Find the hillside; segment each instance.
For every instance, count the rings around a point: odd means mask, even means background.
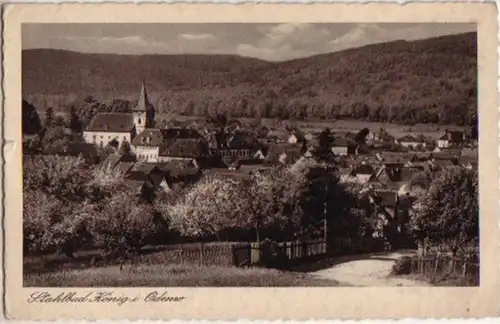
[[[23,50],[23,97],[41,110],[51,106],[60,111],[68,110],[69,106],[77,104],[89,95],[103,101],[119,98],[133,100],[139,90],[141,78],[146,80],[153,102],[160,112],[200,115],[227,112],[234,116],[256,116],[280,118],[313,118],[328,119],[342,117],[404,123],[429,123],[433,122],[469,124],[472,112],[476,111],[477,63],[476,33],[470,33],[411,42],[400,41],[374,45],[284,62],[272,63],[250,58],[225,55],[144,55],[140,56],[78,53],[58,50]]]

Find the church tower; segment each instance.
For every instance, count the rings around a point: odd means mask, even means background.
[[[144,81],[143,80],[141,90],[138,102],[136,106],[132,109],[133,113],[133,119],[137,134],[141,133],[144,129],[149,128],[155,128],[155,110],[152,104],[149,102],[147,92]]]

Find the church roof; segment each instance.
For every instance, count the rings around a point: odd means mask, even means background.
[[[86,131],[114,132],[128,132],[132,131],[134,127],[133,116],[128,113],[98,113],[92,120]]]
[[[139,111],[154,110],[154,109],[153,105],[149,102],[149,100],[145,84],[143,81],[140,94],[139,99],[136,106],[134,106],[132,110],[135,111]]]

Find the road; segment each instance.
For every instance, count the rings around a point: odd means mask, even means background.
[[[343,284],[351,286],[430,286],[427,283],[406,278],[390,277],[392,267],[398,259],[404,256],[410,256],[416,252],[410,251],[398,251],[400,252],[379,253],[359,256],[354,259],[347,259],[329,267],[314,271],[308,273],[313,277],[323,279],[335,280]]]

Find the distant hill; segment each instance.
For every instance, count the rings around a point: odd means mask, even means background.
[[[193,115],[203,115],[221,112],[236,116],[254,116],[303,119],[308,118],[330,119],[343,117],[404,123],[429,123],[434,122],[468,124],[476,108],[477,66],[477,49],[475,32],[410,42],[400,41],[374,45],[284,62],[272,63],[256,59],[226,55],[141,55],[85,54],[59,50],[40,49],[23,51],[23,97],[41,110],[51,106],[58,110],[66,110],[90,95],[104,101],[116,98],[133,99],[137,96],[142,78],[146,80],[153,102],[160,112]]]

